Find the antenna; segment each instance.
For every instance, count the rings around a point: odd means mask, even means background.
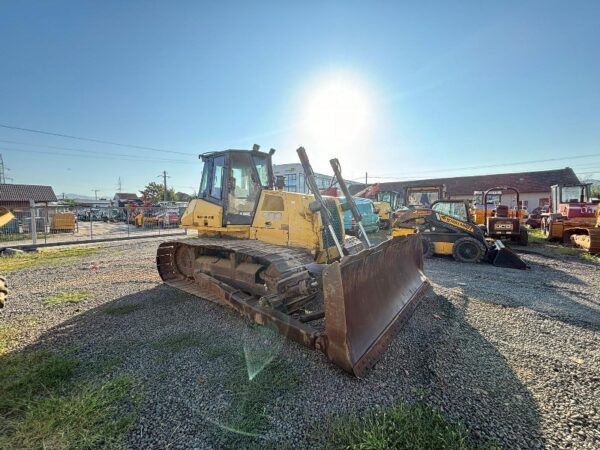
[[[120,176],[118,177],[117,188],[117,192],[120,193],[122,192],[122,181]]]
[[[97,195],[97,193],[101,190],[99,189],[92,189],[90,190],[94,192],[95,201],[96,200],[98,200]]]

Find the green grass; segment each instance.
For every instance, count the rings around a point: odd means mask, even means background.
[[[76,260],[79,258],[95,254],[99,249],[96,247],[77,247],[66,249],[54,249],[50,250],[46,249],[35,252],[6,256],[0,257],[0,273],[4,273],[43,265],[56,265],[68,263]]]
[[[132,379],[123,377],[101,382],[82,379],[75,376],[78,363],[74,359],[47,352],[26,353],[0,356],[0,448],[13,449],[91,449],[122,448],[124,436],[135,420],[139,399],[138,390]]]
[[[104,312],[109,315],[124,315],[129,314],[144,307],[138,304],[129,304],[127,305],[111,305],[103,309]]]
[[[155,349],[164,349],[173,352],[179,352],[189,348],[198,348],[207,356],[211,359],[215,359],[221,356],[231,353],[228,347],[218,344],[208,337],[199,334],[187,333],[180,333],[182,334],[171,335],[152,344]]]
[[[44,303],[50,305],[56,305],[66,303],[78,303],[88,298],[91,293],[87,291],[67,291],[65,292],[61,292],[55,295],[49,296],[44,299]]]
[[[560,242],[553,242],[546,240],[540,229],[529,229],[529,243],[542,246],[551,252],[558,255],[570,255],[579,257],[584,260],[596,263],[600,263],[600,257],[596,255],[592,255],[578,248],[564,245]]]
[[[389,410],[368,413],[359,418],[355,416],[347,417],[334,417],[319,426],[318,434],[325,443],[324,447],[328,449],[353,450],[423,449],[466,450],[474,447],[469,440],[469,432],[463,424],[450,421],[439,411],[420,403],[412,405],[402,403]]]

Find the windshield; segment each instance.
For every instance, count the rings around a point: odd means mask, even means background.
[[[408,195],[407,204],[410,206],[423,206],[428,207],[435,201],[439,200],[439,192],[436,190],[409,190]]]
[[[262,155],[253,155],[252,158],[259,176],[260,180],[260,184],[264,187],[268,187],[269,183],[268,162],[267,157]]]
[[[570,186],[566,187],[561,187],[561,201],[568,203],[577,203],[582,202],[582,203],[587,201],[585,189],[585,186]]]

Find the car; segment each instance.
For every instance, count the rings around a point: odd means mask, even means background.
[[[354,201],[362,217],[362,224],[365,232],[370,233],[377,232],[379,229],[379,217],[376,211],[372,199],[354,197]],[[355,221],[349,208],[344,213],[344,226],[346,233],[353,235],[358,234],[358,225]],[[341,197],[339,200],[343,207],[347,203],[345,198]]]

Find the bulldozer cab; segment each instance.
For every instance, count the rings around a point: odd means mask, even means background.
[[[555,209],[562,203],[591,203],[591,184],[587,184],[573,185],[551,185],[552,203]]]
[[[204,164],[199,197],[223,208],[223,226],[230,225],[251,225],[262,189],[273,189],[273,177],[271,157],[274,152],[266,153],[258,151],[257,146],[250,152],[243,150],[230,150],[200,154]]]
[[[421,207],[430,208],[433,203],[444,198],[445,196],[445,186],[441,185],[436,185],[434,186],[406,186],[404,190],[404,206],[411,208],[412,207]]]

